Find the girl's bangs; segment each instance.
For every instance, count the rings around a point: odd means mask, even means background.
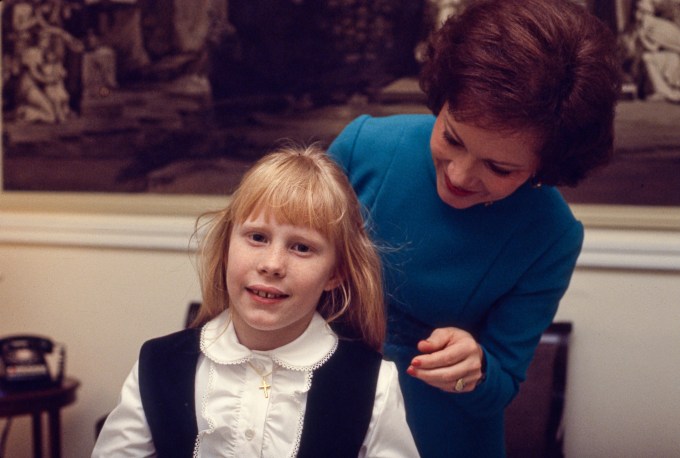
[[[248,190],[239,196],[238,202],[234,202],[234,213],[235,221],[241,223],[250,218],[256,218],[262,214],[267,218],[273,218],[280,223],[309,227],[330,238],[334,227],[341,219],[345,211],[335,195],[316,177],[307,177],[306,183],[298,180],[275,179],[268,181],[262,180],[252,185],[243,188]]]

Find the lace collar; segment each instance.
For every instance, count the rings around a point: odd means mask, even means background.
[[[256,354],[268,356],[280,366],[293,370],[306,371],[313,370],[321,366],[334,352],[337,347],[338,337],[331,329],[320,314],[315,313],[307,329],[296,339],[288,344],[270,351],[253,351],[242,345],[238,340],[230,316],[230,311],[226,310],[209,322],[204,325],[201,332],[200,348],[204,355],[217,364],[241,364],[251,359]]]

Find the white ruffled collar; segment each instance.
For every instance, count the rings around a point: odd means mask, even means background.
[[[296,339],[288,344],[270,351],[253,351],[242,345],[238,340],[231,319],[230,311],[228,309],[204,325],[201,332],[200,348],[204,355],[217,364],[241,364],[251,359],[256,354],[268,356],[279,365],[291,370],[308,371],[318,368],[332,355],[337,347],[338,337],[318,312],[314,314],[310,323],[305,331]]]

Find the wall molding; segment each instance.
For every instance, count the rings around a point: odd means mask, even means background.
[[[584,245],[578,260],[577,265],[581,267],[598,268],[616,268],[642,270],[669,270],[680,271],[680,233],[675,230],[659,230],[596,228],[590,228],[586,227]]]
[[[0,243],[13,245],[42,245],[92,247],[114,249],[137,249],[157,251],[188,251],[196,249],[192,236],[194,230],[195,216],[135,215],[65,213],[0,212]],[[680,271],[680,233],[676,230],[655,230],[632,228],[609,228],[587,227],[583,249],[578,261],[578,267],[595,268],[644,270],[669,270]]]
[[[132,215],[63,213],[3,212],[0,216],[0,243],[13,244],[92,247],[116,249],[140,249],[158,251],[186,251],[196,248],[191,246],[194,229],[195,217],[184,216]]]

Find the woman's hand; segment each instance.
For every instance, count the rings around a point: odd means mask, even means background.
[[[418,343],[418,349],[422,354],[414,357],[407,370],[408,374],[446,392],[459,393],[473,391],[483,378],[483,350],[469,332],[458,328],[449,327],[435,329],[429,338]]]

